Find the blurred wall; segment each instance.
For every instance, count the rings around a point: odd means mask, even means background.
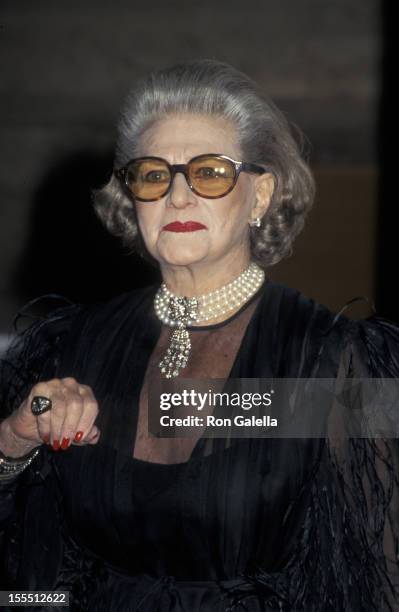
[[[375,143],[380,61],[380,3],[372,0],[302,0],[256,0],[220,2],[206,0],[187,2],[153,0],[149,3],[119,0],[58,1],[3,0],[0,8],[1,76],[0,124],[2,136],[0,174],[0,332],[8,330],[12,316],[25,301],[45,292],[59,292],[77,300],[94,301],[147,282],[156,274],[136,258],[123,253],[118,243],[106,234],[90,209],[90,189],[104,181],[111,168],[114,127],[121,99],[136,77],[152,69],[190,58],[205,57],[227,61],[256,79],[287,115],[304,130],[311,144],[311,159],[319,189],[315,209],[292,257],[270,270],[271,277],[298,288],[334,309],[358,294],[374,296],[374,277],[378,174]]]

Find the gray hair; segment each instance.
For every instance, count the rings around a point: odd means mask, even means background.
[[[120,116],[114,168],[118,168],[137,155],[137,148],[142,134],[157,121],[170,115],[193,114],[207,115],[227,119],[235,128],[242,154],[242,160],[263,166],[275,176],[275,186],[269,208],[263,217],[260,227],[250,226],[250,241],[252,258],[264,268],[275,264],[292,253],[293,242],[304,226],[305,218],[313,203],[315,191],[314,179],[305,158],[304,144],[305,140],[301,131],[287,120],[285,116],[267,96],[260,92],[255,82],[243,73],[226,63],[210,59],[202,59],[177,64],[151,73],[140,80],[128,95]],[[96,214],[111,233],[121,238],[124,245],[132,252],[137,252],[152,263],[156,263],[146,249],[139,230],[134,206],[117,178],[113,175],[104,187],[93,192],[93,204]]]

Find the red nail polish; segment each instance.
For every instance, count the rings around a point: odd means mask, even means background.
[[[53,442],[53,448],[55,451],[59,450],[60,446],[59,441],[58,439],[54,439]]]
[[[78,431],[75,436],[74,439],[77,442],[79,442],[83,436],[84,432],[82,431]]]
[[[49,443],[50,437],[49,435],[44,435],[43,438],[42,437],[44,443],[47,444]]]
[[[63,437],[61,445],[61,449],[64,450],[68,448],[70,440],[70,438],[67,438]]]

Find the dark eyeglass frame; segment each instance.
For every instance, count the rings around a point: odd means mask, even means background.
[[[155,156],[147,156],[131,159],[122,167],[114,172],[115,176],[121,181],[128,192],[134,199],[147,202],[156,201],[166,196],[169,192],[172,186],[175,175],[179,172],[184,174],[187,183],[189,187],[195,194],[208,199],[217,199],[226,195],[233,190],[237,182],[240,173],[244,171],[250,173],[263,174],[269,171],[268,170],[256,164],[245,162],[235,160],[223,154],[215,153],[208,153],[199,155],[194,157],[184,164],[171,164],[163,158]],[[190,182],[189,171],[188,165],[202,158],[207,158],[214,157],[226,160],[233,164],[234,170],[233,182],[227,191],[220,195],[215,196],[205,195],[198,192]],[[146,161],[149,160],[162,161],[170,171],[170,179],[168,187],[164,193],[155,198],[147,199],[136,196],[129,187],[127,181],[127,175],[129,166],[133,163],[139,161]]]

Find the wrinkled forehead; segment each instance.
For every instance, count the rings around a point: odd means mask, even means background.
[[[195,156],[207,153],[221,153],[236,159],[240,158],[241,152],[236,131],[232,123],[224,118],[220,117],[197,115],[184,115],[180,116],[169,116],[157,121],[144,131],[139,140],[136,153],[138,157],[149,155],[163,157],[171,163],[183,163]]]

